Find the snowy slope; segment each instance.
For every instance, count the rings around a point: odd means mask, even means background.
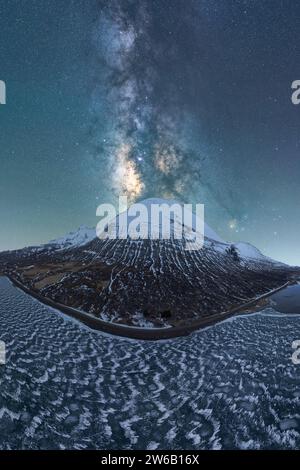
[[[247,260],[250,259],[259,261],[270,260],[268,261],[274,261],[265,256],[255,247],[249,243],[245,242],[230,243],[223,240],[220,237],[208,224],[204,222],[204,227],[205,245],[213,243],[216,251],[224,253],[231,247],[235,247],[240,258]],[[139,202],[147,207],[148,218],[144,223],[146,226],[148,233],[150,233],[151,215],[151,204],[166,204],[171,207],[174,204],[180,204],[178,201],[170,199],[148,198]],[[127,230],[130,223],[134,218],[134,216],[129,215],[130,211],[134,205],[129,209],[121,213],[107,225],[110,231],[114,227],[118,235],[120,226],[127,227]],[[175,231],[182,231],[183,226],[175,219],[171,219],[171,230]],[[191,228],[194,232],[197,226],[196,222],[198,217],[193,212],[191,217],[192,223]],[[160,221],[159,227],[155,227],[157,234],[157,238],[161,238],[163,221]],[[185,223],[185,228],[187,227]]]
[[[250,244],[245,242],[230,243],[223,240],[218,235],[208,224],[204,222],[205,245],[213,243],[214,249],[220,253],[225,253],[230,246],[234,246],[240,258],[247,260],[250,259],[260,261],[274,261],[263,255],[257,248]],[[87,227],[82,224],[77,231],[71,232],[63,237],[50,241],[48,245],[58,250],[81,247],[89,243],[97,237],[96,229]],[[140,201],[138,204],[142,203],[147,209],[148,216],[145,222],[148,233],[150,233],[151,215],[151,204],[166,204],[171,207],[174,204],[178,204],[178,201],[169,199],[150,198]],[[135,216],[129,215],[134,205],[129,209],[121,213],[114,219],[108,225],[110,231],[114,226],[118,235],[120,226],[128,227],[130,223],[134,220]],[[175,218],[171,220],[171,231],[177,231],[182,230],[183,225]],[[194,212],[191,217],[192,223],[190,233],[196,229],[197,225],[196,223],[197,217]],[[159,226],[155,228],[159,239],[162,233],[162,224],[165,222],[161,220]],[[185,229],[188,227],[185,224]]]
[[[83,226],[77,230],[44,246],[43,250],[37,252],[33,250],[21,250],[3,258],[3,265],[13,270],[15,266],[46,266],[44,270],[31,275],[23,268],[20,273],[22,282],[27,281],[27,285],[38,289],[41,294],[54,300],[90,313],[106,321],[141,326],[149,325],[160,326],[176,325],[223,312],[265,293],[287,282],[291,278],[287,267],[281,266],[261,254],[259,250],[247,243],[230,244],[223,241],[205,224],[205,243],[201,249],[192,250],[186,249],[186,238],[178,239],[171,236],[167,239],[131,239],[127,237],[101,240],[96,235],[96,231]],[[151,202],[172,202],[159,200],[146,200],[145,204],[149,209]],[[176,223],[182,228],[180,219],[173,214],[175,230]],[[70,260],[76,264],[74,272],[68,268]],[[111,223],[118,225],[123,214],[119,215]],[[163,221],[157,221],[159,233]],[[58,275],[53,282],[53,272]]]
[[[151,219],[151,207],[153,204],[162,205],[162,204],[167,205],[170,207],[174,204],[179,204],[181,205],[178,201],[169,199],[150,198],[141,201],[138,203],[131,206],[128,210],[121,213],[114,219],[109,223],[109,230],[115,228],[117,233],[119,233],[119,227],[121,226],[128,227],[135,218],[135,216],[129,215],[134,208],[134,207],[138,208],[138,204],[143,204],[147,210],[147,217],[142,224],[142,225],[146,226],[146,229],[149,235],[150,233]],[[207,225],[204,221],[204,234],[205,238],[209,238],[220,243],[226,243]],[[182,233],[183,225],[175,218],[171,220],[171,229],[174,233],[178,232]],[[162,234],[162,228],[163,224],[167,224],[170,222],[167,220],[161,220],[158,226],[154,228],[158,239]],[[195,231],[197,226],[196,222],[198,218],[195,213],[192,213],[190,217],[192,222],[190,229]],[[173,215],[171,212],[171,218]],[[187,226],[185,223],[185,229]],[[153,226],[152,229],[153,232]]]
[[[264,259],[266,258],[257,248],[250,244],[245,242],[238,242],[234,244],[235,247],[238,251],[240,256],[244,258],[259,259]]]
[[[96,233],[95,228],[91,228],[81,225],[77,231],[71,232],[67,234],[63,237],[52,240],[48,243],[51,245],[55,245],[56,248],[61,249],[79,247],[84,245],[92,240],[96,237]]]

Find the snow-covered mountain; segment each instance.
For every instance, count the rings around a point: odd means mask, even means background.
[[[79,247],[88,243],[96,237],[96,232],[95,228],[90,228],[82,224],[77,231],[70,232],[64,236],[50,241],[48,244],[53,246],[57,249],[65,249]]]
[[[232,308],[282,285],[295,276],[295,269],[276,262],[264,256],[260,251],[250,244],[241,242],[233,244],[225,242],[205,223],[204,228],[205,238],[203,248],[194,250],[186,250],[186,239],[172,236],[167,239],[120,238],[110,239],[99,239],[96,235],[96,231],[83,226],[76,231],[36,249],[30,248],[0,255],[0,268],[5,272],[11,273],[23,283],[43,295],[63,304],[69,305],[90,313],[106,321],[142,326],[165,326],[186,324],[194,319],[205,318]],[[120,219],[126,217],[128,225],[133,217],[130,213],[117,215],[109,224],[120,226]],[[168,201],[150,199],[143,202],[149,210],[152,203],[173,203]],[[179,218],[174,215],[173,225],[174,231],[183,227]],[[188,237],[196,226],[194,216],[188,231]],[[160,235],[163,221],[159,221],[157,229]]]
[[[213,243],[217,251],[224,252],[233,247],[240,258],[259,260],[266,260],[273,261],[266,257],[255,247],[249,243],[245,242],[230,243],[225,241],[204,221],[204,229],[205,245]],[[92,241],[97,238],[96,229],[81,225],[78,230],[69,233],[62,237],[50,241],[47,245],[50,245],[51,249],[60,250],[83,247]],[[146,223],[148,224],[147,230],[150,235],[151,213],[151,208],[152,204],[167,205],[170,207],[174,204],[178,204],[178,201],[171,199],[149,198],[138,202],[146,207],[148,215]],[[128,210],[118,214],[116,218],[110,221],[107,228],[111,231],[114,226],[118,235],[120,226],[127,226],[127,230],[134,217],[130,214],[134,205]],[[184,228],[184,224],[178,225],[176,218],[172,218],[170,226],[173,233]],[[197,227],[196,222],[198,218],[194,212],[190,216],[192,221],[191,230],[195,231]],[[156,229],[157,234],[161,237],[163,220],[160,220],[160,224]],[[41,245],[40,249],[44,248]]]
[[[243,258],[257,260],[268,260],[275,263],[279,264],[283,264],[276,261],[264,255],[263,254],[260,250],[251,244],[246,242],[238,242],[233,244],[233,245],[236,249],[240,257]]]
[[[63,303],[69,303],[94,314],[105,320],[143,326],[149,323],[156,325],[173,324],[193,318],[214,314],[246,301],[284,283],[287,279],[288,273],[285,267],[264,256],[259,250],[249,244],[240,242],[235,244],[225,242],[205,223],[205,243],[200,250],[185,250],[185,238],[154,239],[132,238],[101,239],[97,237],[88,242],[61,252],[60,265],[64,260],[82,266],[82,270],[67,274],[56,284],[45,285],[42,290],[43,294]],[[130,215],[130,211],[119,215],[108,223],[108,229],[112,227],[128,226],[135,216]],[[141,202],[149,209],[152,203],[166,203],[170,205],[173,201],[152,199]],[[162,220],[157,229],[161,233]],[[192,229],[196,225],[193,218]],[[177,223],[174,219],[174,229]]]
[[[225,241],[204,221],[204,246],[213,245],[216,251],[225,253],[229,251],[235,250],[236,254],[242,259],[251,260],[276,262],[261,253],[259,249],[249,243],[240,241],[241,242],[233,243]],[[169,199],[150,198],[141,201],[136,205],[131,206],[128,210],[121,213],[107,225],[107,231],[115,230],[118,235],[121,231],[121,227],[128,229],[135,216],[132,215],[132,209],[139,204],[143,204],[147,210],[147,218],[144,224],[150,239],[151,227],[151,207],[153,204],[166,205],[170,207],[174,204],[180,204],[177,200]],[[180,220],[179,222],[171,215],[171,224],[170,222],[171,233],[186,231],[185,237],[187,238],[188,230],[185,221]],[[190,234],[193,234],[201,224],[199,224],[199,217],[194,213],[190,213],[190,219],[192,222],[190,228]],[[162,239],[162,226],[169,223],[169,220],[165,221],[161,218],[158,226],[153,228],[157,237]]]
[[[154,205],[167,206],[171,209],[173,205],[178,204],[182,206],[178,201],[170,199],[148,198],[133,205],[125,211],[117,215],[117,217],[109,222],[107,230],[115,229],[116,233],[119,234],[123,230],[119,227],[126,227],[127,233],[131,223],[135,218],[135,215],[130,215],[142,205],[146,208],[146,214],[139,214],[141,224],[148,234],[149,239],[151,231],[155,233],[157,238],[162,238],[163,228],[170,224],[171,232],[176,233],[181,233],[184,229],[187,235],[188,228],[194,232],[196,231],[197,227],[201,225],[200,218],[196,214],[191,211],[187,211],[189,215],[190,222],[190,226],[188,227],[186,221],[177,218],[175,214],[171,213],[171,220],[161,217],[158,225],[156,225],[152,219],[151,207]],[[204,237],[223,243],[223,241],[204,221]]]

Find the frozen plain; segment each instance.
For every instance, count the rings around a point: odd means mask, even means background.
[[[121,339],[92,331],[60,313],[40,303],[13,286],[7,278],[1,277],[0,282],[0,339],[6,343],[6,365],[0,365],[0,449],[255,449],[285,449],[300,448],[300,367],[291,363],[292,341],[300,338],[300,315],[278,314],[270,308],[263,313],[234,318],[186,337],[162,342],[146,342]]]

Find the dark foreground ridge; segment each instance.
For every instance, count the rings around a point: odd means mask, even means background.
[[[0,253],[0,273],[7,276],[33,296],[97,329],[115,334],[144,339],[157,339],[185,335],[195,330],[220,321],[256,303],[283,286],[300,278],[300,268],[287,266],[265,257],[254,247],[246,243],[230,244],[206,236],[204,246],[200,249],[191,251],[185,250],[185,239],[128,239],[100,240],[89,233],[85,241],[85,231],[81,228],[77,233],[46,245],[9,252]]]
[[[128,327],[129,326],[107,322],[94,317],[88,313],[57,303],[52,300],[41,295],[25,286],[15,279],[10,277],[11,282],[17,287],[21,289],[28,294],[45,304],[59,310],[67,315],[80,321],[92,329],[114,335],[142,340],[154,340],[169,339],[188,335],[194,331],[210,326],[233,316],[243,314],[244,309],[255,306],[258,302],[285,288],[293,282],[288,282],[281,286],[263,295],[233,309],[232,310],[209,316],[205,318],[191,322],[189,325],[176,327],[154,328]]]

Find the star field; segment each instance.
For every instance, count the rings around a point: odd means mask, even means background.
[[[0,5],[0,78],[7,83],[7,105],[0,107],[0,217],[1,223],[0,250],[47,241],[82,224],[96,225],[95,211],[98,203],[115,201],[119,194],[127,194],[131,200],[153,197],[174,197],[183,201],[205,203],[206,220],[224,239],[250,241],[269,256],[294,264],[300,263],[298,202],[300,198],[300,108],[291,104],[291,82],[300,78],[299,4],[292,0],[257,1],[175,0],[47,1],[14,0]]]

